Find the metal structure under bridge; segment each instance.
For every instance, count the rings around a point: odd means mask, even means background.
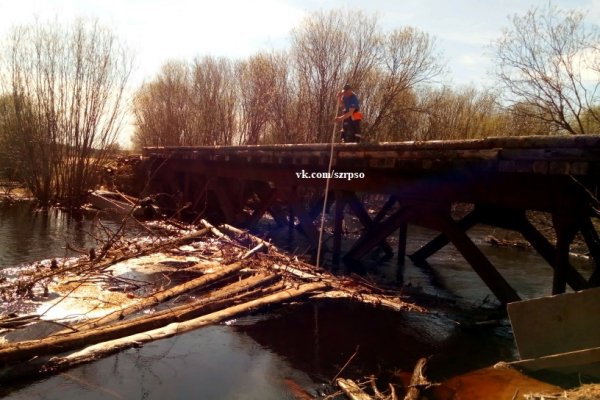
[[[518,300],[519,296],[465,232],[478,223],[518,231],[554,270],[552,293],[563,293],[568,285],[575,290],[600,286],[600,240],[591,220],[598,215],[596,195],[600,181],[600,136],[536,136],[480,139],[476,140],[349,144],[333,144],[333,169],[338,176],[330,179],[328,207],[333,206],[333,263],[339,263],[340,258],[349,263],[360,259],[377,247],[393,252],[385,238],[399,231],[398,261],[403,264],[408,223],[439,231],[439,236],[410,256],[414,262],[423,261],[447,244],[452,243],[500,301],[506,303]],[[218,211],[221,220],[240,226],[251,227],[267,212],[280,224],[294,226],[306,236],[315,249],[318,244],[318,230],[326,180],[312,176],[328,171],[331,144],[189,147],[162,147],[144,148],[144,170],[149,180],[149,193],[168,193],[173,207],[187,203],[187,210],[205,215],[207,210]],[[585,278],[569,263],[569,251],[574,238],[581,231],[595,265],[594,273]],[[341,255],[342,223],[346,210],[356,215],[364,227],[363,233],[345,254]],[[556,240],[547,238],[531,223],[526,214],[530,209],[551,214]],[[358,194],[383,194],[387,200],[376,213],[368,213]],[[452,217],[451,208],[454,203],[472,204],[472,211],[458,221]]]

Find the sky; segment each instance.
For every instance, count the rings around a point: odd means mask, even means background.
[[[445,61],[447,72],[442,83],[482,87],[492,83],[490,72],[492,65],[490,43],[502,35],[502,29],[510,26],[509,16],[524,13],[533,7],[545,7],[548,0],[320,0],[219,0],[213,1],[189,0],[0,0],[0,42],[15,25],[32,23],[36,18],[42,21],[56,20],[68,22],[77,17],[92,17],[111,28],[124,41],[134,54],[135,66],[130,85],[135,88],[145,81],[151,80],[166,60],[191,60],[195,57],[207,55],[243,58],[262,50],[284,49],[289,45],[290,31],[312,12],[336,9],[360,10],[368,14],[377,14],[381,28],[386,31],[407,26],[413,26],[434,36]],[[600,21],[600,0],[553,0],[551,4],[563,8],[578,9],[584,12],[588,21]],[[126,145],[127,137],[120,142]]]

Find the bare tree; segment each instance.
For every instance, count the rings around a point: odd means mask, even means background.
[[[268,72],[272,74],[273,84],[273,96],[270,100],[270,117],[271,119],[269,129],[265,134],[262,142],[271,143],[293,143],[298,142],[299,133],[297,128],[301,125],[297,122],[305,119],[305,116],[298,112],[299,108],[297,105],[298,97],[292,90],[293,86],[290,81],[291,70],[289,66],[290,62],[289,57],[286,53],[281,52],[279,53],[271,53],[268,55],[270,68]]]
[[[388,34],[381,33],[376,16],[367,16],[361,13],[333,11],[329,13],[317,13],[308,18],[293,34],[292,52],[295,63],[295,75],[298,79],[299,104],[302,109],[307,111],[310,118],[304,127],[305,141],[328,141],[335,93],[344,82],[351,83],[359,95],[366,118],[363,122],[363,131],[366,137],[375,140],[406,136],[406,130],[413,128],[408,114],[414,110],[415,91],[422,85],[431,81],[443,72],[441,57],[437,52],[435,40],[425,33],[411,27],[398,29]]]
[[[359,91],[361,79],[376,62],[381,39],[377,26],[376,17],[368,17],[362,13],[354,11],[350,12],[332,11],[328,13],[319,12],[312,15],[297,29],[292,32],[292,53],[294,61],[296,82],[296,91],[299,96],[299,112],[306,116],[302,123],[303,142],[330,141],[329,133],[333,125],[332,121],[336,110],[335,94],[339,91],[345,82],[354,80],[353,84]]]
[[[33,193],[43,204],[59,201],[71,205],[79,204],[89,188],[93,186],[97,170],[106,160],[108,147],[115,141],[123,114],[122,104],[125,86],[131,70],[131,61],[123,47],[112,33],[94,21],[79,20],[67,27],[56,24],[37,24],[15,28],[9,38],[7,52],[10,91],[12,95],[14,109],[16,144],[26,182]]]
[[[238,100],[236,93],[233,64],[229,60],[205,57],[192,63],[178,62],[169,62],[164,65],[157,77],[139,88],[134,99],[133,108],[136,124],[136,130],[134,134],[134,142],[136,146],[170,146],[225,145],[232,144],[237,132],[238,117],[236,111]]]
[[[268,142],[276,142],[289,143],[294,141],[296,121],[298,114],[293,112],[293,105],[298,96],[290,90],[288,58],[284,53],[260,53],[236,64],[236,73],[238,80],[239,100],[240,144],[256,144]]]
[[[429,83],[444,72],[440,56],[436,50],[435,40],[427,34],[412,27],[407,27],[398,29],[386,36],[381,57],[381,62],[377,73],[371,81],[372,91],[370,96],[364,96],[365,110],[366,114],[370,116],[370,124],[368,129],[373,133],[374,139],[378,140],[380,136],[395,137],[393,130],[398,126],[392,122],[397,121],[399,114],[407,114],[416,110],[414,101],[405,102],[411,96],[406,92],[418,90],[424,83]]]
[[[328,142],[334,125],[333,119],[337,111],[336,94],[346,82],[351,83],[359,95],[366,118],[363,131],[372,140],[395,140],[412,137],[417,129],[418,116],[414,114],[419,104],[417,90],[440,74],[443,70],[434,39],[414,28],[398,29],[389,34],[381,33],[376,16],[368,16],[360,12],[331,11],[312,14],[293,33],[290,53],[259,53],[234,64],[227,60],[207,57],[197,60],[189,68],[189,78],[184,78],[185,73],[169,72],[182,78],[171,77],[177,84],[167,84],[164,71],[150,83],[141,88],[134,104],[137,121],[137,143],[161,143],[172,137],[177,144],[222,144],[297,143]],[[190,112],[185,123],[172,115],[187,115],[185,109]],[[175,132],[186,132],[185,139]],[[180,88],[189,81],[187,89]]]
[[[273,98],[277,95],[276,90],[275,72],[276,66],[272,64],[268,56],[263,54],[258,54],[251,57],[246,61],[241,61],[236,64],[236,72],[240,91],[239,98],[239,102],[241,113],[241,136],[240,141],[245,144],[258,144],[271,118],[271,103]]]
[[[479,90],[473,87],[467,87],[456,89],[446,87],[439,89],[433,89],[423,92],[420,106],[423,118],[419,127],[419,140],[468,139],[502,135],[504,131],[503,126],[506,122],[502,117],[505,113],[500,108],[496,101],[497,94],[489,90]]]
[[[192,86],[191,91],[193,115],[193,127],[195,134],[195,145],[228,145],[233,144],[235,136],[238,132],[238,119],[236,113],[238,99],[236,94],[235,77],[233,64],[230,60],[223,58],[218,59],[208,56],[196,60],[192,67]]]
[[[189,66],[185,63],[172,61],[164,64],[156,78],[152,81],[142,85],[135,95],[133,105],[133,113],[135,118],[136,128],[134,135],[134,142],[138,147],[153,146],[163,146],[190,145],[196,143],[191,122],[193,112],[191,98],[191,75]]]
[[[594,69],[594,62],[600,58],[600,38],[597,26],[585,22],[583,13],[576,11],[565,11],[550,5],[543,9],[534,8],[522,16],[512,16],[512,27],[504,31],[503,36],[495,42],[496,61],[498,67],[496,73],[503,87],[509,95],[508,101],[514,104],[526,105],[513,110],[522,113],[524,117],[534,118],[554,125],[560,131],[576,134],[588,134],[588,129],[583,119],[584,114],[591,120],[600,121],[598,110],[600,80],[598,74],[590,79],[590,74]]]
[[[19,173],[20,169],[18,168],[19,160],[15,156],[15,147],[12,139],[14,135],[10,134],[14,129],[14,110],[12,98],[9,94],[0,95],[0,179],[5,180],[11,180],[20,179]]]

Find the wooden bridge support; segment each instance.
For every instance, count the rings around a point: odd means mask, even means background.
[[[575,290],[600,285],[600,239],[588,215],[600,177],[600,137],[584,136],[570,137],[491,138],[467,141],[404,142],[400,143],[276,145],[268,146],[225,146],[182,148],[145,148],[149,180],[155,185],[149,193],[160,193],[176,211],[185,207],[203,216],[207,210],[225,221],[251,227],[268,212],[280,227],[289,226],[291,236],[297,229],[306,235],[312,247],[317,248],[319,233],[314,221],[322,211],[325,179],[308,179],[303,175],[324,171],[330,160],[338,171],[363,175],[360,179],[331,179],[328,209],[335,203],[333,222],[333,260],[336,265],[341,259],[344,213],[348,210],[357,216],[366,230],[343,258],[349,262],[359,259],[378,246],[389,256],[394,252],[386,239],[398,229],[398,267],[403,266],[408,223],[437,230],[439,236],[409,256],[416,263],[422,262],[452,242],[498,298],[506,303],[519,297],[465,233],[476,224],[487,224],[519,232],[554,269],[553,293],[563,292],[567,284]],[[569,264],[568,253],[575,234],[581,231],[597,267],[587,280]],[[527,220],[525,210],[540,210],[553,216],[557,241],[555,246]],[[355,192],[391,196],[374,216],[369,214]],[[454,203],[475,204],[474,210],[459,221],[451,218],[450,205]]]
[[[589,287],[596,287],[600,286],[600,239],[594,227],[590,218],[586,218],[583,222],[582,228],[581,230],[589,250],[590,250],[590,254],[596,265],[597,266],[590,277],[588,283]]]
[[[561,214],[556,213],[552,215],[553,223],[556,235],[555,257],[553,283],[552,288],[552,294],[560,294],[566,292],[567,274],[567,270],[569,267],[569,258],[570,246],[579,230],[577,221],[570,218],[566,218]]]
[[[420,249],[409,256],[415,263],[420,263],[451,242],[499,300],[505,303],[518,300],[519,296],[465,233],[476,224],[484,224],[520,232],[523,236],[554,269],[553,293],[563,293],[567,284],[575,290],[600,285],[600,273],[597,268],[588,281],[569,263],[568,257],[570,246],[576,233],[581,230],[592,255],[597,264],[600,260],[600,240],[589,218],[568,219],[558,214],[554,214],[554,227],[557,234],[557,245],[553,245],[529,222],[523,210],[478,205],[462,219],[455,221],[451,218],[449,205],[431,204],[402,205],[396,196],[391,195],[372,219],[356,194],[346,190],[337,190],[331,193],[328,209],[334,203],[332,262],[334,266],[340,263],[344,213],[347,208],[356,216],[366,230],[343,258],[346,263],[353,265],[378,245],[388,257],[394,253],[386,238],[398,229],[398,272],[401,277],[406,249],[407,224],[414,224],[437,230],[440,234]],[[234,185],[232,181],[219,179],[209,182],[208,188],[213,192],[226,219],[238,223],[244,217],[243,225],[249,227],[256,223],[266,212],[270,213],[279,225],[289,224],[290,236],[296,228],[306,236],[313,251],[317,250],[319,234],[315,221],[324,206],[322,197],[307,205],[297,190],[283,190],[261,183],[247,193],[240,184]],[[184,193],[194,193],[193,183],[189,176],[182,179]],[[253,199],[251,213],[245,213],[243,209],[249,198]],[[280,204],[287,204],[288,213],[283,211]],[[397,205],[401,207],[389,216],[389,212]],[[231,190],[232,185],[238,189]]]
[[[332,262],[334,266],[338,266],[340,261],[342,238],[343,233],[344,211],[346,204],[346,199],[343,192],[339,191],[335,191],[335,214],[334,219],[333,242],[333,249]]]
[[[499,300],[504,303],[520,300],[516,292],[506,281],[466,234],[462,226],[451,218],[449,206],[433,203],[429,205],[416,205],[404,206],[389,217],[378,224],[372,225],[370,230],[366,231],[347,254],[344,259],[351,263],[367,254],[375,245],[398,229],[402,232],[407,223],[419,225],[443,232],[444,238],[455,245],[457,249]],[[438,238],[437,243],[442,241]]]
[[[562,213],[553,213],[553,223],[557,238],[557,243],[554,247],[544,235],[537,230],[526,217],[524,210],[517,210],[504,208],[484,206],[476,206],[474,210],[462,219],[455,223],[458,229],[463,233],[476,224],[483,224],[519,232],[548,263],[554,270],[552,294],[564,293],[567,283],[574,290],[580,290],[599,285],[598,279],[600,274],[598,266],[588,281],[570,264],[569,259],[570,246],[577,232],[581,230],[597,266],[600,265],[600,241],[593,225],[589,217],[567,217]],[[432,255],[450,242],[457,243],[450,239],[447,231],[446,231],[409,256],[413,261],[420,262]],[[484,260],[477,263],[477,265],[485,264]],[[469,250],[466,254],[472,254]]]

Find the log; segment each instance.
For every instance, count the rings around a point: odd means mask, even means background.
[[[144,247],[142,250],[125,254],[121,254],[117,257],[110,259],[106,259],[106,257],[98,257],[92,262],[78,262],[74,265],[65,268],[55,269],[48,273],[44,273],[31,278],[27,283],[33,285],[39,282],[53,277],[66,272],[75,271],[80,275],[93,271],[101,271],[117,263],[133,258],[138,257],[162,250],[182,245],[199,238],[211,231],[207,227],[194,232],[180,237],[156,244]]]
[[[273,275],[260,274],[255,276],[233,283],[213,293],[208,297],[192,303],[161,311],[154,314],[123,321],[108,326],[77,332],[73,332],[57,336],[51,336],[44,339],[17,342],[4,345],[0,350],[0,365],[5,365],[35,357],[58,353],[109,340],[161,327],[173,322],[180,322],[228,307],[248,297],[244,295],[236,297],[231,297],[237,294],[272,282],[277,277]]]
[[[321,294],[314,296],[316,298],[323,299],[321,298],[334,299],[350,299],[373,306],[381,306],[396,311],[411,311],[424,313],[428,312],[426,308],[410,303],[405,302],[398,298],[393,298],[384,296],[365,293],[360,293],[359,291],[345,290],[330,290]]]
[[[37,374],[46,374],[53,373],[104,357],[130,347],[138,346],[144,343],[173,336],[227,320],[256,309],[296,299],[308,294],[327,289],[327,284],[319,282],[300,285],[296,287],[285,289],[267,296],[253,300],[183,322],[176,322],[160,328],[96,344],[66,356],[54,357],[37,370]],[[1,379],[13,379],[7,374],[3,374]]]
[[[372,400],[371,396],[365,393],[354,381],[349,379],[340,378],[336,380],[336,383],[349,399],[354,400]]]
[[[117,320],[122,319],[127,316],[182,294],[198,288],[215,282],[223,278],[231,275],[243,269],[244,263],[240,262],[236,262],[226,266],[222,269],[213,273],[205,275],[184,283],[156,293],[120,310],[114,311],[102,317],[73,326],[75,330],[92,329],[104,324]]]

